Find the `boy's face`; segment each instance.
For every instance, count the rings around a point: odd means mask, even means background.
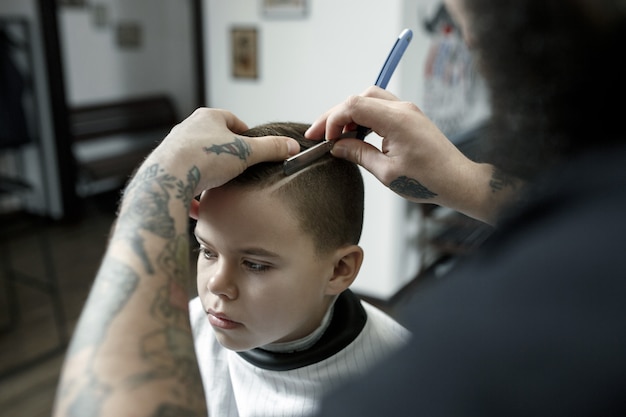
[[[328,292],[327,285],[333,274],[335,260],[333,255],[317,256],[311,236],[301,231],[299,224],[281,200],[267,190],[256,190],[236,188],[217,188],[205,192],[201,199],[199,216],[195,233],[200,245],[197,273],[198,293],[210,324],[214,329],[220,344],[232,350],[247,350],[275,342],[285,342],[299,339],[311,333],[319,325],[332,297]]]

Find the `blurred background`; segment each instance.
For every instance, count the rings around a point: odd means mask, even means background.
[[[489,114],[486,91],[458,31],[439,0],[73,0],[1,0],[0,5],[0,251],[0,414],[15,416],[49,415],[64,349],[99,264],[122,187],[133,170],[167,132],[200,105],[228,109],[251,126],[271,121],[313,122],[323,111],[373,84],[395,39],[405,27],[415,35],[387,89],[403,100],[414,102],[468,155],[480,160],[480,130]],[[406,203],[366,173],[365,227],[361,243],[367,257],[353,290],[392,313],[413,285],[427,277],[440,276],[456,258],[479,245],[491,229],[443,208]],[[366,140],[378,145],[381,139],[371,134]]]

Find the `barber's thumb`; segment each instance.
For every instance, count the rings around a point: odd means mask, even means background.
[[[292,156],[298,154],[301,150],[300,144],[294,139],[291,138],[287,138],[288,154],[288,156]]]
[[[301,148],[299,143],[295,139],[287,137],[275,137],[274,139],[280,142],[279,145],[281,156],[289,157],[294,155],[300,152]],[[286,144],[286,148],[282,147]],[[286,156],[285,153],[283,153],[286,152]]]
[[[281,136],[269,136],[265,137],[248,138],[248,142],[252,144],[252,155],[255,163],[263,161],[278,161],[282,159],[286,159],[300,152],[300,145],[295,139]]]

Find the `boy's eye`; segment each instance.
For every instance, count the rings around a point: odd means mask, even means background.
[[[243,264],[247,269],[253,272],[265,272],[269,270],[270,266],[263,264],[253,262],[249,261],[244,261]]]
[[[208,260],[214,259],[218,256],[213,252],[205,247],[201,246],[198,249],[200,253],[205,259],[210,259]]]

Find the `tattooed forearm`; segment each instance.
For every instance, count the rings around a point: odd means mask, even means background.
[[[186,324],[188,313],[188,295],[186,290],[189,271],[188,265],[189,247],[189,239],[187,235],[179,235],[177,238],[167,243],[165,248],[158,258],[158,263],[159,267],[169,278],[167,283],[158,292],[151,309],[152,316],[159,320],[160,322],[179,325]]]
[[[218,155],[222,153],[225,153],[237,156],[240,159],[245,161],[251,152],[248,144],[239,138],[235,138],[234,142],[218,145],[213,145],[209,147],[204,147],[203,150],[207,153],[213,153]]]
[[[187,235],[179,235],[177,239],[168,242],[163,251],[159,256],[157,264],[160,271],[164,272],[169,278],[167,284],[160,288],[151,307],[151,316],[166,326],[148,334],[141,341],[141,355],[149,370],[134,376],[127,381],[131,389],[158,379],[175,378],[183,388],[177,392],[171,392],[175,396],[181,398],[187,404],[193,404],[194,398],[188,394],[194,392],[193,387],[203,386],[197,368],[197,363],[193,343],[182,333],[190,331],[185,327],[188,319],[188,297],[184,284],[188,275],[188,254],[189,240]]]
[[[200,172],[198,168],[194,166],[187,174],[187,183],[185,184],[182,180],[177,183],[178,193],[176,198],[181,200],[187,209],[188,211],[191,204],[191,200],[195,197],[194,192],[200,180]]]
[[[155,379],[168,378],[175,378],[181,382],[181,386],[190,386],[201,383],[197,369],[197,362],[192,339],[183,334],[184,330],[178,329],[173,327],[169,327],[163,330],[159,330],[146,335],[141,341],[141,355],[145,361],[151,364],[150,370],[144,373],[135,376],[129,380],[130,387],[134,387]],[[184,392],[179,395],[185,395]]]
[[[101,415],[101,411],[102,405],[110,394],[111,392],[111,388],[99,382],[91,372],[89,375],[89,380],[83,384],[77,396],[69,407],[69,417],[96,417]]]
[[[142,171],[131,183],[125,193],[125,198],[134,200],[128,210],[121,213],[118,223],[120,232],[117,238],[127,241],[142,261],[147,272],[153,274],[154,268],[146,252],[144,238],[140,231],[147,231],[154,235],[167,239],[175,237],[175,229],[174,220],[169,213],[169,205],[172,191],[176,191],[175,198],[181,201],[188,210],[195,189],[200,179],[200,172],[195,166],[188,173],[186,183],[164,172],[157,164],[153,164]]]
[[[127,187],[108,248],[69,348],[67,365],[58,392],[59,408],[63,410],[61,415],[71,417],[96,417],[121,398],[132,394],[131,389],[139,393],[157,386],[162,394],[162,405],[153,416],[187,415],[190,409],[202,410],[205,404],[202,394],[202,386],[188,321],[189,240],[187,222],[190,205],[200,179],[200,171],[194,167],[185,176],[175,177],[157,163],[143,166]],[[110,366],[111,363],[133,364],[128,367]],[[183,404],[182,408],[169,404]]]
[[[102,341],[111,323],[136,289],[139,278],[134,270],[112,258],[105,260],[95,281],[84,311],[82,315],[68,351],[70,355],[86,347],[97,347]]]
[[[392,182],[389,187],[391,190],[403,196],[419,199],[428,199],[433,198],[438,195],[431,191],[416,180],[405,176],[401,176]]]
[[[91,349],[86,367],[81,376],[86,378],[86,381],[74,381],[67,389],[72,385],[79,387],[76,397],[71,401],[68,411],[70,417],[87,417],[99,415],[101,405],[107,398],[111,391],[110,387],[100,381],[94,370],[94,364],[96,353],[103,342],[113,321],[124,307],[136,289],[139,279],[138,275],[129,267],[113,258],[108,258],[104,261],[95,281],[84,311],[78,324],[68,351],[68,357],[72,357],[85,349]]]

